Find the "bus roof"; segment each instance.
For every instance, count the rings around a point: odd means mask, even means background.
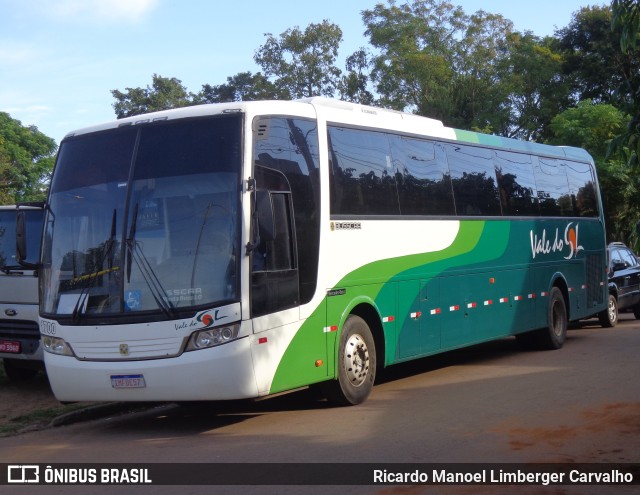
[[[465,130],[446,127],[441,121],[405,112],[354,103],[323,97],[311,97],[292,101],[276,100],[221,103],[199,105],[167,110],[134,116],[79,129],[66,135],[65,139],[78,135],[120,127],[138,125],[160,121],[224,114],[240,113],[267,114],[271,113],[282,115],[289,113],[306,117],[314,117],[321,114],[327,121],[346,124],[359,125],[444,139],[469,143],[515,151],[570,159],[592,163],[592,159],[588,152],[583,149],[569,146],[554,146]]]

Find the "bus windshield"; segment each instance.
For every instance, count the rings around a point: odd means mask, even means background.
[[[234,301],[238,299],[239,207],[242,120],[239,115],[130,126],[68,138],[62,143],[51,188],[44,238],[46,257],[43,261],[42,309],[45,314],[65,316],[80,319],[131,314],[135,312],[160,312],[170,317],[180,311]]]
[[[6,271],[15,270],[25,270],[22,266],[17,263],[16,258],[16,211],[15,207],[0,208],[0,270]],[[40,244],[42,229],[42,223],[43,211],[40,209],[24,209],[26,221],[26,234],[29,242],[27,246],[27,260],[32,262],[38,259],[40,250]]]

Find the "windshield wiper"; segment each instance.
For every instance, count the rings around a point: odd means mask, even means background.
[[[137,222],[138,206],[137,202],[134,208],[133,217],[129,232],[129,236],[125,243],[127,248],[127,284],[130,280],[133,261],[135,262],[158,307],[169,318],[174,317],[174,307],[172,303],[166,299],[166,293],[160,281],[141,248],[135,239]]]
[[[113,254],[109,258],[108,268],[84,274],[74,278],[70,282],[72,285],[78,282],[84,282],[81,286],[77,301],[72,312],[72,318],[75,320],[81,316],[87,308],[87,302],[91,288],[94,286],[96,280],[100,277],[109,273],[119,270],[119,267],[113,267]],[[110,237],[104,243],[100,258],[97,263],[97,266],[101,267],[106,257],[113,251],[113,247],[115,243],[116,221],[116,208],[113,211],[110,233]]]
[[[1,271],[8,275],[11,274],[23,274],[24,272],[24,267],[23,267],[19,265],[4,265],[0,267],[0,271]]]

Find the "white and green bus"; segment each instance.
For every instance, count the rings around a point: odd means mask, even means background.
[[[295,101],[245,102],[189,107],[125,119],[69,133],[61,143],[46,209],[41,272],[40,324],[48,376],[55,395],[60,401],[188,401],[256,398],[308,386],[318,387],[336,404],[357,404],[369,397],[378,368],[511,335],[527,346],[556,349],[564,344],[568,322],[604,313],[607,309],[605,234],[597,179],[592,158],[582,149],[548,146],[448,128],[437,121],[413,115],[320,98]]]

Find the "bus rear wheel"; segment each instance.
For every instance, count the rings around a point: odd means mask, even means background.
[[[547,313],[547,327],[522,334],[516,336],[517,342],[523,347],[527,349],[535,349],[554,350],[562,347],[566,339],[568,320],[566,305],[564,297],[561,290],[557,287],[553,287],[550,292]]]
[[[376,371],[376,354],[375,343],[370,328],[363,319],[355,315],[349,315],[343,327],[338,352],[338,379],[323,383],[323,390],[328,400],[337,405],[356,405],[364,402],[371,393],[375,379]]]

